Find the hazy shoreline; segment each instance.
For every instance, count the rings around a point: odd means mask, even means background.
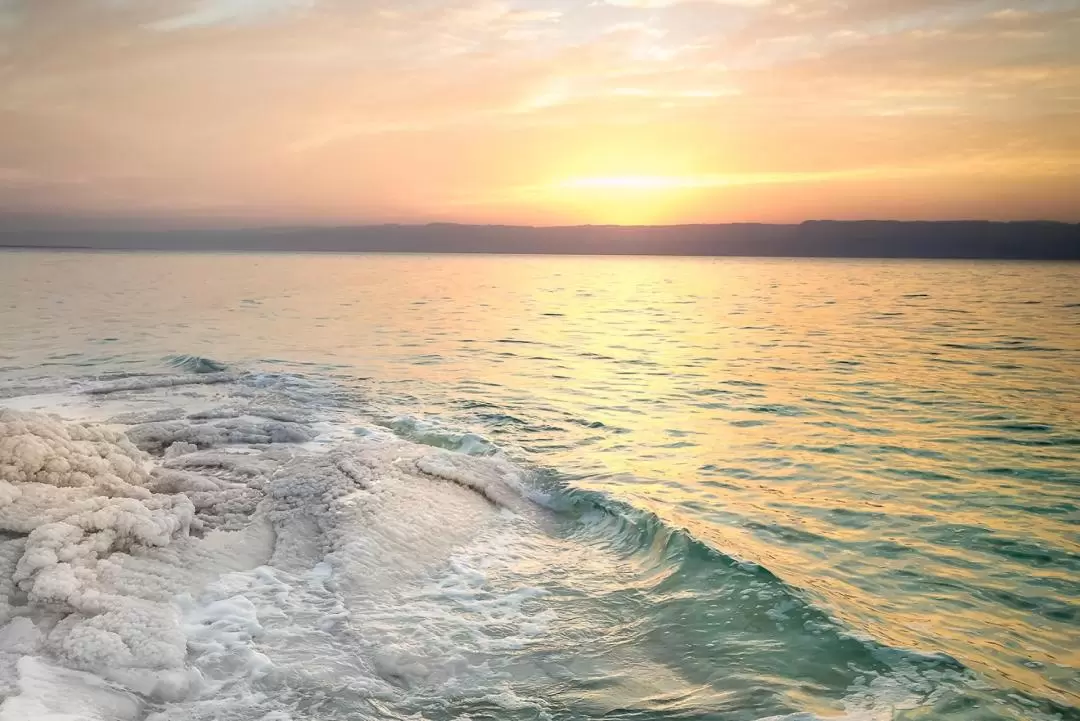
[[[377,252],[443,254],[628,255],[739,257],[1080,260],[1080,224],[1034,221],[1001,222],[983,221],[811,221],[796,225],[743,224],[651,226],[578,226],[544,227],[442,224],[228,229],[143,230],[123,229],[46,229],[0,230],[0,249],[25,249],[277,252]]]

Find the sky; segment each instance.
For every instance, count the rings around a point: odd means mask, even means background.
[[[367,223],[649,224],[751,221],[787,223],[811,219],[1043,219],[1080,221],[1080,0],[0,0],[0,218],[145,219],[158,224],[322,224]]]

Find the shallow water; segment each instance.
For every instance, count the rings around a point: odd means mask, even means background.
[[[303,667],[305,653],[368,669],[326,702],[325,678],[278,688],[280,709],[216,699],[235,719],[287,712],[295,717],[556,718],[757,718],[799,713],[881,718],[1080,718],[1080,265],[722,259],[8,253],[0,254],[0,406],[45,408],[85,419],[91,411],[69,400],[94,377],[118,373],[214,373],[209,358],[245,375],[215,388],[220,401],[262,393],[264,376],[302,385],[321,442],[332,444],[362,428],[516,464],[528,503],[484,520],[463,500],[439,558],[386,593],[327,591],[303,574],[345,574],[350,551],[340,551],[329,571],[268,566],[275,579],[248,580],[252,609],[270,606],[282,587],[306,589],[287,613],[299,616],[344,603],[348,625],[321,649],[305,648],[303,634],[265,632],[259,652],[280,669]],[[185,404],[195,396],[143,398],[128,390],[127,404]],[[381,682],[405,692],[382,693]]]

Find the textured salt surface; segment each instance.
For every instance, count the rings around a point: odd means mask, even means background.
[[[0,688],[0,719],[53,718],[61,719],[208,718],[250,707],[270,712],[288,700],[296,668],[273,661],[259,646],[276,649],[279,658],[300,653],[309,667],[320,643],[332,649],[326,679],[345,673],[353,693],[391,697],[410,671],[384,649],[380,658],[361,658],[341,642],[352,607],[368,607],[434,568],[506,508],[524,509],[517,469],[500,459],[472,457],[408,442],[377,431],[320,439],[318,413],[297,407],[304,394],[291,387],[282,392],[234,375],[211,373],[201,375],[137,377],[90,385],[83,394],[42,394],[17,398],[0,411]],[[267,701],[268,685],[278,688],[280,700]]]

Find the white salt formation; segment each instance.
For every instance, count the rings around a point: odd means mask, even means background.
[[[515,467],[497,458],[471,457],[369,431],[362,439],[314,421],[301,389],[282,389],[278,380],[249,377],[248,384],[231,385],[237,376],[209,373],[189,379],[168,376],[124,379],[92,387],[93,398],[124,392],[132,404],[105,424],[78,423],[42,413],[0,410],[0,719],[212,719],[286,719],[300,687],[310,683],[342,685],[354,717],[369,699],[392,698],[427,678],[439,665],[423,662],[424,650],[391,642],[377,647],[354,635],[353,624],[370,618],[374,609],[393,608],[395,594],[447,564],[455,549],[475,538],[478,528],[525,509]]]
[[[121,571],[125,558],[144,549],[168,546],[174,539],[188,536],[195,510],[187,496],[154,494],[145,486],[149,480],[146,457],[119,432],[61,421],[41,415],[0,411],[0,531],[18,535],[7,542],[3,557],[12,588],[0,604],[0,620],[29,615],[40,635],[22,634],[28,645],[38,646],[68,667],[92,671],[106,670],[116,678],[138,680],[144,691],[155,692],[159,685],[183,684],[182,676],[147,675],[143,672],[182,669],[186,652],[175,609],[162,601],[161,583],[136,583]]]

